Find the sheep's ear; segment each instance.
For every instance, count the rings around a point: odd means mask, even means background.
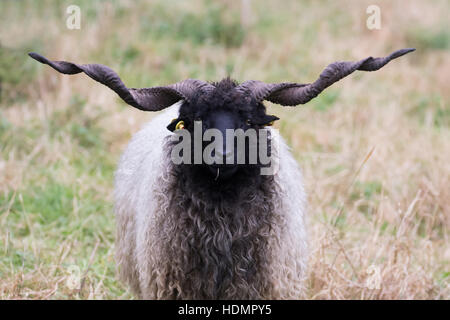
[[[270,126],[275,122],[273,121],[279,120],[279,118],[273,115],[264,115],[264,117],[255,121],[254,123],[258,125],[265,126]]]
[[[255,100],[260,101],[267,100],[285,106],[293,106],[306,103],[314,98],[329,86],[357,70],[366,71],[374,71],[380,69],[392,60],[416,50],[413,48],[409,48],[396,51],[386,57],[380,58],[374,58],[370,57],[356,62],[336,62],[327,66],[316,81],[309,84],[287,83],[266,83],[259,81],[245,81],[235,89],[244,94],[252,96]]]
[[[77,74],[83,72],[93,79],[107,86],[118,94],[127,104],[144,111],[158,111],[170,106],[180,100],[184,100],[189,101],[199,91],[211,90],[214,88],[212,85],[200,80],[189,79],[173,84],[167,86],[136,89],[126,87],[120,78],[113,70],[106,66],[99,64],[84,64],[82,65],[64,61],[51,61],[41,55],[31,52],[28,56],[42,63],[50,66],[56,70],[64,74]]]

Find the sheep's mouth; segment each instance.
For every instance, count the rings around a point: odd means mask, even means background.
[[[209,165],[208,168],[211,175],[214,180],[226,180],[230,178],[237,172],[238,168],[238,166],[217,165]]]

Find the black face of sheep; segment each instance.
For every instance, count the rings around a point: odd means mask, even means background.
[[[75,74],[83,72],[93,79],[107,86],[116,92],[125,102],[141,110],[148,111],[158,111],[168,107],[181,100],[184,101],[179,111],[179,116],[166,126],[170,130],[185,129],[192,134],[195,130],[195,122],[201,123],[201,129],[202,135],[208,129],[217,129],[222,135],[222,146],[210,153],[215,161],[190,162],[196,165],[200,165],[216,180],[226,180],[234,175],[238,170],[251,168],[261,165],[259,159],[254,163],[249,163],[248,145],[242,150],[237,150],[237,144],[227,143],[226,134],[227,129],[237,130],[259,129],[272,123],[277,117],[266,114],[266,110],[262,102],[265,100],[286,106],[293,106],[306,103],[315,97],[330,85],[357,70],[366,71],[376,71],[394,59],[416,49],[401,49],[383,58],[374,58],[370,57],[356,62],[336,62],[330,65],[323,71],[315,82],[307,84],[289,83],[268,83],[250,80],[239,84],[229,79],[225,79],[217,83],[209,83],[199,80],[189,79],[168,86],[137,89],[126,87],[116,73],[105,65],[93,64],[81,65],[63,61],[51,61],[36,53],[28,54],[34,59],[42,63],[49,65],[59,72],[66,74]],[[245,163],[240,163],[236,158],[240,153],[244,153]],[[203,143],[202,152],[208,146]],[[266,146],[270,152],[270,143]],[[226,162],[227,157],[233,160]]]
[[[265,143],[269,152],[265,155],[270,156],[270,140],[266,137],[260,137],[257,133],[266,126],[271,125],[278,117],[266,114],[266,108],[262,103],[236,90],[238,86],[237,82],[227,78],[219,82],[211,84],[216,88],[210,91],[200,92],[192,97],[191,101],[182,103],[179,112],[179,117],[173,120],[167,127],[171,132],[180,129],[186,129],[192,138],[197,125],[202,137],[208,130],[216,129],[220,139],[218,148],[211,149],[212,163],[205,163],[203,156],[201,166],[204,173],[218,181],[223,181],[229,179],[237,172],[248,171],[263,165],[257,149],[254,163],[249,153],[253,146],[258,146],[261,139],[266,139]],[[236,133],[239,129],[244,138],[242,146],[238,143]],[[211,142],[202,140],[201,153],[205,152]],[[191,151],[192,158],[190,163],[194,165],[194,153],[196,141],[192,140]],[[233,135],[232,139],[227,139],[227,133]],[[240,156],[242,151],[242,161],[238,161]],[[213,136],[212,142],[219,137]],[[186,170],[191,169],[186,165]]]

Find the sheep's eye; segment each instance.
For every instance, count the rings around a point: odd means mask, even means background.
[[[250,126],[251,125],[251,121],[252,120],[248,119],[246,120],[246,124]]]
[[[183,128],[185,128],[184,121],[179,121],[176,125],[175,130],[185,129]]]

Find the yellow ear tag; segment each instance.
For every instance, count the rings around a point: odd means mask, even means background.
[[[175,130],[185,129],[184,128],[184,121],[179,121],[176,125]]]

